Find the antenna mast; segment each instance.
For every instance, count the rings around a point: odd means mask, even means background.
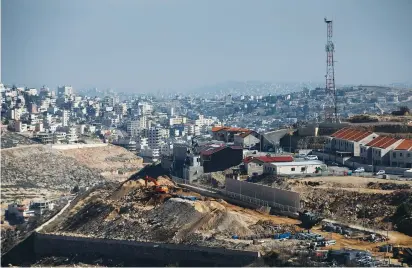
[[[325,116],[325,121],[331,121],[337,123],[339,122],[338,116],[337,103],[337,94],[335,85],[334,68],[334,44],[332,40],[333,32],[333,27],[332,20],[328,20],[325,18],[324,20],[327,25],[327,41],[325,49],[327,55],[326,68],[326,76],[325,74],[326,82],[326,88],[325,86],[326,94],[326,100],[324,108]]]

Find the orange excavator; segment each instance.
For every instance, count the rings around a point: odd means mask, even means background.
[[[155,192],[165,194],[169,193],[169,189],[168,187],[163,185],[159,185],[156,179],[148,176],[146,176],[145,179],[145,184],[146,188],[149,180],[155,184],[154,189]]]

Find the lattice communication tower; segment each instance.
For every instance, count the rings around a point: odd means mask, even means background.
[[[327,42],[325,48],[327,56],[326,73],[325,77],[326,79],[326,100],[324,108],[325,117],[325,121],[339,122],[337,104],[337,94],[335,85],[334,66],[334,50],[335,52],[334,44],[332,40],[333,32],[333,27],[332,20],[328,20],[325,18],[324,20],[327,25]]]

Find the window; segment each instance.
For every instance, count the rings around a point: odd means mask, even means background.
[[[301,172],[304,172],[306,170],[305,167],[301,167]]]
[[[393,158],[396,158],[396,153],[394,151],[393,156]]]
[[[401,158],[403,155],[403,153],[400,153]]]
[[[291,171],[295,171],[295,168],[291,168]]]
[[[409,153],[408,152],[407,157],[411,157],[411,154]]]

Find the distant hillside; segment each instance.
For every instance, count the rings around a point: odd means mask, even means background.
[[[87,167],[75,159],[65,156],[60,152],[43,145],[33,145],[28,147],[5,149],[1,150],[1,168],[2,190],[1,196],[3,200],[7,202],[11,200],[18,199],[49,198],[54,198],[58,196],[62,193],[67,193],[76,186],[83,187],[91,186],[105,180],[97,171]]]

